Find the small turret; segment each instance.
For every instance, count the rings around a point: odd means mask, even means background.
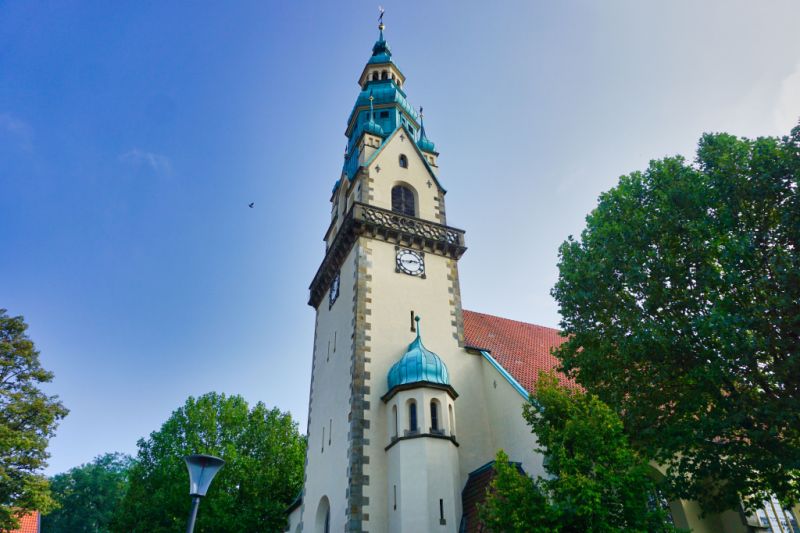
[[[457,526],[457,519],[461,511],[458,445],[455,435],[455,416],[454,403],[457,395],[450,383],[447,367],[439,356],[425,347],[422,341],[419,315],[416,319],[417,336],[409,345],[404,355],[389,370],[387,378],[388,392],[382,397],[386,405],[387,425],[389,429],[387,450],[388,458],[389,532],[412,531],[436,531],[446,524],[451,530]]]

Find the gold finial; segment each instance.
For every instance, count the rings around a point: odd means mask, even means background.
[[[385,26],[383,22],[383,18],[385,10],[382,6],[379,6],[379,23],[378,27],[381,32],[384,30]]]

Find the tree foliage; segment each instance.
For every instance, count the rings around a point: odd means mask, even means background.
[[[305,443],[290,415],[275,409],[269,410],[260,402],[250,409],[243,397],[209,393],[197,398],[190,397],[183,406],[175,411],[159,430],[139,442],[136,462],[130,472],[130,485],[112,530],[119,532],[146,531],[150,533],[165,533],[185,529],[190,505],[188,473],[183,457],[190,454],[201,453],[219,456],[226,461],[201,504],[195,531],[220,533],[233,532],[281,531],[285,525],[285,510],[298,493],[302,483],[305,454]]]
[[[42,529],[48,533],[108,533],[115,512],[126,492],[128,485],[128,472],[132,464],[132,459],[124,454],[110,453],[95,458],[92,462],[72,469],[65,473],[55,475],[51,480],[51,490],[59,508],[42,518]]]
[[[494,464],[495,474],[485,501],[479,508],[480,520],[489,531],[513,533],[547,533],[557,531],[557,515],[550,506],[540,481],[531,478],[518,470],[503,450],[499,450]]]
[[[716,511],[737,506],[740,494],[753,506],[772,491],[785,500],[800,500],[800,218],[800,125],[787,137],[750,140],[723,134],[706,134],[700,140],[695,165],[678,156],[651,162],[647,170],[621,177],[618,185],[601,196],[578,241],[570,237],[560,248],[559,279],[552,292],[561,308],[563,332],[570,337],[557,352],[566,371],[618,412],[635,444],[666,467],[674,494],[700,500],[705,510]]]
[[[33,510],[46,512],[52,508],[54,503],[51,497],[47,479],[39,472],[45,466],[48,456],[47,445],[56,428],[58,421],[69,412],[54,396],[48,396],[40,390],[39,386],[52,380],[53,374],[42,368],[39,359],[39,353],[26,334],[27,325],[21,316],[9,317],[4,309],[0,309],[0,531],[14,528],[20,515]]]
[[[631,449],[619,417],[594,395],[561,387],[553,374],[542,374],[537,382],[536,392],[525,406],[523,415],[538,440],[538,452],[544,454],[547,478],[531,479],[508,462],[508,457],[500,450],[495,463],[496,474],[481,513],[482,521],[493,532],[603,532],[622,531],[655,533],[675,531],[664,510],[655,504],[656,487],[650,466]]]

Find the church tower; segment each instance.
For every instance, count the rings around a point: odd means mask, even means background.
[[[317,311],[310,397],[306,472],[299,523],[291,527],[305,532],[354,531],[456,531],[461,513],[461,471],[456,430],[457,393],[452,368],[460,368],[462,358],[471,358],[463,349],[464,335],[457,262],[466,249],[463,231],[446,225],[445,190],[438,178],[438,153],[424,130],[422,113],[409,105],[404,88],[406,79],[393,60],[381,23],[379,37],[358,80],[360,91],[346,124],[347,148],[343,168],[331,194],[331,222],[325,234],[326,254],[310,286],[309,304]]]
[[[462,309],[457,262],[466,250],[463,231],[447,225],[443,180],[439,180],[438,154],[423,125],[423,116],[407,102],[405,76],[395,63],[380,24],[380,35],[358,80],[360,90],[346,124],[347,147],[343,167],[330,195],[331,217],[325,236],[325,255],[311,283],[309,301],[316,313],[308,423],[305,478],[301,496],[287,509],[291,533],[367,532],[372,533],[481,532],[479,508],[493,475],[497,450],[503,449],[518,470],[534,478],[548,475],[530,428],[521,414],[540,371],[557,371],[560,363],[552,352],[565,341],[558,330]],[[744,521],[738,512],[702,518],[697,502],[658,502],[668,506],[675,526],[696,531],[737,533],[763,525],[778,503]],[[562,386],[579,387],[562,375]]]

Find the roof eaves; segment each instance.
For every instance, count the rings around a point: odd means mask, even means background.
[[[485,350],[480,350],[482,355],[512,386],[526,401],[530,399],[530,395],[520,383],[507,371]]]

